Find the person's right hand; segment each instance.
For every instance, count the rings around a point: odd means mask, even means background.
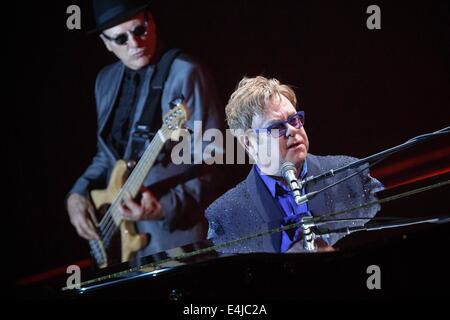
[[[71,223],[75,228],[78,234],[83,238],[87,240],[100,240],[96,232],[92,221],[97,225],[94,208],[90,200],[83,196],[79,194],[73,193],[68,197],[67,202],[67,208]]]

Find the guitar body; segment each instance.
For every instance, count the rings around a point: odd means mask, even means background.
[[[147,245],[149,240],[147,235],[137,234],[134,222],[123,220],[120,213],[120,204],[123,200],[126,193],[128,193],[133,197],[137,196],[158,155],[161,151],[166,141],[170,139],[178,141],[180,136],[181,127],[187,119],[189,114],[189,110],[183,102],[182,96],[171,102],[171,110],[164,115],[163,120],[163,124],[149,144],[134,168],[132,172],[128,176],[128,167],[125,161],[119,160],[114,167],[106,190],[95,190],[91,191],[91,199],[98,213],[103,214],[97,226],[99,236],[101,240],[89,240],[89,244],[91,249],[91,253],[95,260],[98,267],[103,268],[112,264],[128,261],[134,257],[135,253]],[[121,229],[119,233],[117,229]]]
[[[113,243],[106,251],[104,245],[98,240],[102,252],[106,257],[105,261],[98,267],[103,268],[111,264],[112,261],[123,262],[128,261],[134,257],[137,252],[148,244],[148,236],[144,234],[137,234],[135,224],[133,221],[128,221],[122,220],[119,225],[120,231],[120,241],[117,236],[112,239],[113,242],[121,241],[119,245]],[[100,214],[105,211],[118,195],[125,181],[128,174],[128,168],[126,162],[122,160],[119,160],[113,169],[107,189],[101,190],[91,190],[91,199],[96,209]]]

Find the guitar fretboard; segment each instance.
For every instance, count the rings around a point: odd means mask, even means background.
[[[132,197],[135,197],[138,193],[145,179],[148,174],[161,150],[168,138],[169,130],[163,127],[157,133],[143,154],[115,199],[101,220],[100,225],[107,226],[107,232],[102,232],[102,237],[103,243],[107,246],[109,243],[113,234],[120,224],[122,220],[119,210],[119,205],[121,204],[126,192],[130,193]]]

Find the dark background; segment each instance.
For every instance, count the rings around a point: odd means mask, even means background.
[[[159,23],[159,33],[171,44],[187,51],[208,67],[216,82],[224,105],[237,83],[244,75],[253,76],[260,74],[278,79],[294,86],[302,107],[306,112],[306,128],[310,141],[310,152],[316,154],[345,154],[360,157],[391,147],[419,134],[437,130],[449,125],[450,85],[450,13],[448,1],[247,1],[160,1],[155,3],[154,11]],[[115,60],[97,37],[84,34],[91,25],[90,1],[20,2],[16,8],[10,53],[13,59],[6,61],[6,66],[14,66],[14,84],[13,117],[7,117],[7,172],[12,181],[12,198],[7,199],[13,206],[12,245],[7,246],[13,251],[5,263],[14,268],[12,280],[75,262],[88,256],[87,244],[79,239],[69,222],[63,199],[73,183],[86,167],[95,150],[95,109],[93,88],[96,74],[104,66]],[[82,12],[82,30],[67,30],[66,25],[66,7],[71,4],[79,4]],[[367,30],[366,25],[366,7],[376,3],[381,9],[381,30]],[[233,166],[235,175],[223,184],[231,186],[244,177],[249,167]]]

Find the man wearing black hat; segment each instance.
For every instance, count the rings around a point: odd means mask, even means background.
[[[106,187],[113,168],[118,159],[134,159],[137,151],[134,140],[136,129],[136,122],[140,122],[143,112],[150,116],[150,132],[156,132],[161,126],[161,116],[170,110],[170,102],[182,95],[190,111],[190,117],[186,124],[187,128],[194,128],[194,121],[201,121],[203,131],[209,128],[222,129],[222,109],[217,102],[216,93],[211,81],[200,65],[184,54],[179,54],[166,50],[158,38],[156,23],[148,7],[148,1],[136,0],[94,0],[93,5],[97,27],[91,32],[98,32],[107,49],[121,60],[106,67],[98,74],[95,87],[98,121],[98,150],[90,165],[74,185],[69,193],[67,204],[70,219],[80,236],[89,240],[98,239],[98,235],[92,223],[94,210],[87,194],[94,188]],[[139,257],[203,239],[207,230],[207,225],[203,216],[203,210],[214,197],[210,184],[212,172],[190,164],[176,165],[170,159],[170,147],[167,143],[144,181],[144,189],[139,200],[134,199],[128,194],[120,208],[123,220],[137,221],[138,233],[147,233],[150,237],[149,244],[139,252]],[[163,68],[167,68],[168,72],[161,88],[154,78],[160,78]],[[201,132],[194,132],[192,141],[201,141]],[[207,182],[209,190],[205,192]],[[171,53],[172,59],[166,58]]]

